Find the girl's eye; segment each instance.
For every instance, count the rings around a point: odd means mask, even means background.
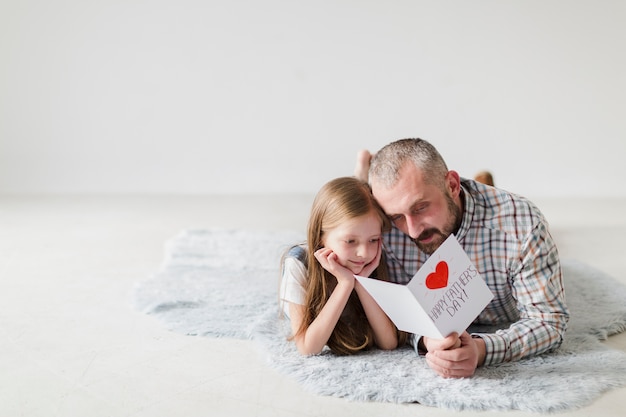
[[[369,241],[372,243],[378,243],[380,240],[380,238],[374,238]]]
[[[352,244],[356,241],[352,239],[351,239],[344,241],[348,244]]]

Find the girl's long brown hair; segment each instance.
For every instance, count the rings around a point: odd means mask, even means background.
[[[304,332],[318,315],[326,303],[337,283],[336,278],[323,268],[314,256],[315,251],[323,247],[323,238],[326,233],[347,220],[367,215],[373,212],[377,215],[381,222],[382,231],[387,231],[390,227],[389,220],[374,199],[368,184],[353,177],[342,177],[330,181],[323,186],[315,197],[308,222],[307,245],[308,280],[306,285],[305,312],[298,334]],[[327,343],[328,347],[336,354],[353,354],[374,345],[374,336],[362,306],[354,289],[346,306]],[[388,280],[386,263],[383,255],[378,266],[372,275],[379,279]]]

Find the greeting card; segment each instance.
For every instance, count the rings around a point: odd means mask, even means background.
[[[493,298],[493,295],[475,267],[452,233],[428,259],[407,285],[403,285],[355,275],[358,280],[394,323],[399,330],[433,338],[443,338],[455,331],[461,335]]]

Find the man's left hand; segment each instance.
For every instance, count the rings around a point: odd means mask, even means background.
[[[477,367],[483,364],[485,356],[485,345],[483,340],[479,338],[472,338],[466,331],[460,336],[461,346],[455,349],[445,350],[436,350],[428,352],[425,357],[429,366],[438,374],[445,378],[456,378],[469,377],[473,375]]]

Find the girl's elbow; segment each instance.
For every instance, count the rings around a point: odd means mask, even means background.
[[[377,343],[379,349],[384,350],[393,350],[397,348],[398,347],[398,343],[397,339],[395,340],[384,341]]]
[[[297,349],[299,353],[303,356],[313,356],[318,354],[322,352],[323,347],[321,348],[315,348],[306,346],[303,344],[297,344]]]

